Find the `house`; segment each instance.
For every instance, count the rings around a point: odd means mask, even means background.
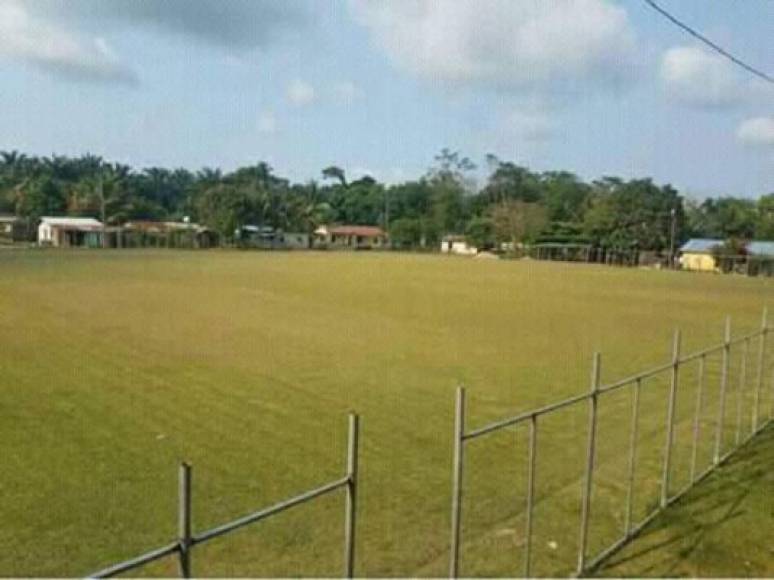
[[[270,226],[244,225],[238,229],[235,233],[240,245],[244,247],[251,247],[269,249],[308,249],[310,246],[310,234],[302,232],[284,232],[280,229],[275,229]]]
[[[754,276],[774,276],[774,241],[751,241],[746,245],[747,261],[747,274]]]
[[[166,221],[137,220],[127,222],[122,229],[120,247],[144,247],[207,248],[216,246],[218,242],[217,233],[204,226],[186,221],[180,222]]]
[[[42,217],[38,229],[38,245],[60,247],[102,247],[103,224],[94,218],[72,217]]]
[[[311,246],[311,238],[308,233],[300,232],[284,232],[281,237],[281,241],[284,247],[288,249],[309,249]]]
[[[5,241],[20,241],[24,239],[24,224],[21,219],[13,215],[0,215],[0,240]]]
[[[454,235],[447,235],[442,238],[441,245],[441,252],[443,253],[459,255],[476,255],[478,252],[478,248],[469,245],[464,236]]]
[[[770,260],[774,260],[774,241],[751,241],[746,246],[746,252],[749,257],[755,259]]]
[[[236,229],[234,233],[237,244],[241,247],[246,247],[272,249],[281,246],[281,231],[269,226],[246,224]]]
[[[385,232],[381,228],[373,226],[349,225],[341,225],[337,226],[320,226],[314,233],[314,240],[319,247],[330,248],[373,249],[387,248],[388,244],[388,238]]]
[[[689,239],[679,250],[679,262],[682,269],[696,271],[712,272],[717,271],[717,266],[715,257],[713,254],[713,249],[723,245],[725,241],[718,239],[697,239]]]

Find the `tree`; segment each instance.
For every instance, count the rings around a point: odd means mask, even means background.
[[[537,202],[540,198],[540,184],[537,176],[525,168],[512,163],[501,161],[492,155],[488,155],[487,159],[490,165],[494,167],[486,186],[479,195],[479,205],[485,205],[496,203],[502,203],[509,200],[519,200],[527,202]]]
[[[337,180],[342,187],[346,188],[348,186],[344,170],[336,166],[330,166],[322,169],[322,174],[324,179],[330,179]]]
[[[757,217],[755,229],[755,238],[762,240],[774,240],[774,192],[760,197],[757,203]]]
[[[399,248],[411,248],[421,246],[423,238],[425,233],[421,219],[404,217],[391,222],[390,227],[390,238],[393,245]]]
[[[426,181],[431,192],[431,202],[430,215],[436,231],[447,233],[459,232],[463,229],[468,214],[466,204],[466,193],[472,189],[472,183],[467,174],[475,169],[475,165],[466,157],[462,157],[458,152],[453,152],[444,148],[436,158],[436,165],[429,170],[426,177]]]
[[[231,184],[219,184],[205,191],[198,199],[197,204],[198,215],[203,222],[221,235],[226,240],[233,241],[236,232],[249,222],[255,211],[254,200],[247,192]]]
[[[491,249],[495,243],[495,231],[493,221],[486,217],[477,216],[471,219],[466,229],[465,237],[468,244],[480,250]]]
[[[311,248],[313,232],[321,225],[325,223],[330,219],[331,213],[331,209],[330,205],[324,198],[316,182],[312,181],[305,186],[301,186],[295,189],[295,194],[296,205],[294,209],[295,223],[293,224],[309,235],[309,245]]]
[[[662,250],[670,246],[672,218],[673,209],[678,239],[683,229],[684,215],[681,198],[669,184],[658,188],[650,179],[642,179],[625,182],[617,178],[604,178],[594,184],[594,189],[590,197],[590,206],[584,216],[584,232],[602,246],[628,249],[635,248],[654,250]]]
[[[731,237],[748,239],[754,237],[759,217],[755,202],[751,200],[725,197],[715,199],[709,198],[697,206],[693,207],[691,213],[691,229],[697,235],[704,237],[726,239]]]
[[[537,203],[529,203],[519,200],[509,200],[502,203],[493,205],[490,210],[490,214],[496,240],[500,243],[509,242],[515,247],[518,243],[532,240],[539,235],[548,223],[548,214],[546,209]]]

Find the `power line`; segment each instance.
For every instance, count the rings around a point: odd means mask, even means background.
[[[718,45],[713,42],[703,35],[686,24],[679,20],[657,4],[654,0],[642,0],[648,5],[670,21],[736,64],[749,72],[770,83],[774,84],[774,78],[766,73],[758,69],[747,64],[734,56]]]

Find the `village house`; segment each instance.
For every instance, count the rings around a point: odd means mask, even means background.
[[[679,262],[682,269],[693,271],[713,272],[717,270],[716,260],[712,249],[723,245],[725,241],[718,239],[689,239],[679,250],[680,255]]]
[[[337,226],[320,226],[314,233],[314,239],[318,247],[333,248],[368,249],[379,249],[388,247],[388,238],[385,232],[381,228],[373,226],[347,225],[341,225]]]
[[[21,241],[24,237],[24,225],[21,219],[13,215],[0,215],[0,241]]]
[[[38,229],[38,245],[42,246],[65,247],[102,247],[103,224],[94,218],[76,217],[42,217]]]
[[[441,252],[449,254],[470,256],[478,254],[478,248],[475,247],[469,244],[464,236],[456,235],[447,235],[442,238],[441,245]]]
[[[186,221],[179,222],[169,221],[136,220],[128,222],[123,226],[118,247],[148,247],[209,248],[218,245],[218,237],[215,232],[204,226]]]

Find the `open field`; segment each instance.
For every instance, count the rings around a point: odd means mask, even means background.
[[[720,342],[725,314],[734,317],[735,333],[757,329],[763,304],[774,297],[774,280],[538,262],[506,262],[389,254],[132,251],[114,252],[7,251],[0,254],[0,499],[0,575],[80,575],[170,541],[176,533],[177,462],[185,457],[194,464],[194,529],[201,530],[339,476],[343,472],[347,412],[354,409],[362,415],[361,505],[358,535],[358,573],[372,575],[444,575],[447,567],[453,398],[458,383],[468,386],[469,425],[474,426],[587,390],[592,352],[602,351],[605,382],[668,361],[674,327],[684,330],[684,352]],[[197,575],[336,575],[341,572],[342,499],[337,495],[195,549],[194,570]],[[475,444],[469,453],[462,574],[519,574],[525,466],[524,431]],[[587,408],[582,405],[540,426],[534,572],[565,574],[573,569]],[[595,490],[591,548],[597,550],[618,533],[628,434],[629,394],[621,391],[602,407],[600,421],[600,477]],[[643,391],[642,448],[637,510],[642,515],[658,484],[666,402],[665,380],[656,380]],[[690,429],[692,388],[685,387],[678,401],[678,436]],[[712,423],[718,372],[715,360],[708,368],[706,430]],[[686,449],[676,449],[676,487],[685,481]],[[146,574],[174,573],[173,560],[143,569]],[[771,376],[774,348],[769,348],[767,377]]]

